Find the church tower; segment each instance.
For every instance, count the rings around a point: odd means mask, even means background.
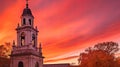
[[[17,33],[17,44],[15,44],[14,40],[13,43],[13,49],[10,56],[11,56],[11,62],[10,67],[43,67],[43,58],[41,48],[41,44],[39,45],[39,49],[38,47],[37,38],[38,34],[38,30],[37,27],[34,27],[34,17],[32,13],[30,8],[28,6],[28,0],[26,0],[26,5],[25,9],[24,9],[22,14],[21,17],[21,22],[19,26],[19,23],[16,29]]]

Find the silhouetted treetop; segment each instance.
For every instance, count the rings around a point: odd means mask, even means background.
[[[11,52],[11,44],[9,43],[5,43],[4,45],[0,45],[0,57],[8,58]]]
[[[118,51],[119,49],[118,45],[119,46],[117,43],[113,42],[102,42],[104,43],[99,43],[94,46],[95,47],[90,47],[85,50],[84,52],[80,53],[80,55],[78,60],[80,64],[80,67],[120,67],[120,63],[119,65],[118,61],[115,60],[117,60],[115,56],[114,57],[114,53]]]
[[[102,42],[104,43],[99,43],[94,46],[94,49],[97,50],[102,50],[110,54],[113,54],[119,50],[118,43],[112,42]]]

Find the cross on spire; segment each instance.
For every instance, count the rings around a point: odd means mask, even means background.
[[[28,1],[30,0],[26,0],[26,8],[28,8]]]

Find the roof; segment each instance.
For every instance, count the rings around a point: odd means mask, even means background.
[[[70,64],[44,64],[43,67],[70,67]]]
[[[29,7],[26,7],[23,11],[22,16],[24,16],[28,15],[33,17],[31,10]]]

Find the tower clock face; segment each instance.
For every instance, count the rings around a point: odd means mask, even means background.
[[[35,48],[35,36],[36,35],[32,34],[32,43]]]

